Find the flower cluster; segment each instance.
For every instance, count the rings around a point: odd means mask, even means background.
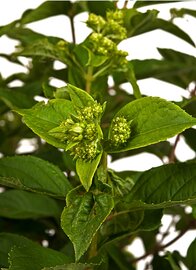
[[[106,19],[100,16],[94,14],[90,14],[88,19],[87,21],[87,25],[92,28],[94,32],[91,34],[89,39],[92,46],[92,48],[93,52],[102,55],[111,55],[111,52],[114,57],[117,56],[121,58],[127,56],[127,53],[125,52],[120,51],[120,54],[117,45],[118,43],[123,40],[127,37],[127,33],[126,29],[123,25],[123,12],[119,10],[115,11],[108,11],[106,15]]]
[[[117,147],[127,142],[130,137],[131,131],[130,126],[130,122],[128,122],[126,118],[122,116],[118,116],[120,117],[117,117],[113,120],[112,125],[111,134],[110,138],[112,143],[115,147]]]
[[[58,139],[66,143],[66,150],[69,150],[71,155],[73,155],[75,159],[91,160],[94,159],[99,152],[99,144],[100,136],[99,121],[100,117],[103,112],[103,107],[99,103],[95,102],[92,106],[88,106],[83,108],[79,110],[77,116],[71,116],[65,120],[57,127],[49,131],[49,134]]]

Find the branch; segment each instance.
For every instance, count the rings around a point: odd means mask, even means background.
[[[175,141],[170,154],[169,157],[169,163],[174,163],[176,157],[175,156],[175,151],[180,138],[180,134],[178,134]]]

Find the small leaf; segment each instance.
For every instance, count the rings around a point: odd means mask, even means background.
[[[192,117],[176,105],[172,103],[157,97],[145,97],[129,103],[119,110],[114,118],[123,116],[128,122],[132,120],[130,128],[131,132],[130,137],[125,144],[122,145],[117,148],[115,148],[110,145],[107,149],[108,152],[120,152],[138,148],[159,142],[171,137],[196,124],[196,119]],[[113,126],[111,123],[109,134],[109,139],[111,139],[111,131]]]
[[[195,184],[196,178],[196,167],[194,163],[180,163],[178,164],[173,164],[165,165],[155,168],[149,170],[139,175],[138,179],[132,189],[128,195],[124,196],[124,200],[127,208],[132,209],[153,209],[174,206],[172,205],[184,204],[188,203],[188,204],[196,202],[196,188]]]
[[[102,153],[100,153],[96,158],[91,161],[86,161],[81,159],[77,159],[76,164],[76,170],[82,184],[86,190],[87,191],[89,190],[92,184],[92,180],[98,166],[101,159]]]
[[[68,192],[71,188],[71,186],[64,174],[61,172],[59,168],[52,164],[39,158],[31,156],[17,156],[13,157],[8,157],[0,159],[0,183],[3,185],[20,189],[23,189],[39,193],[44,193],[51,196],[65,197]]]
[[[55,200],[44,195],[37,194],[33,194],[25,191],[17,190],[9,190],[2,193],[0,193],[0,216],[2,217],[16,219],[40,218],[47,217],[54,217],[58,218],[59,217],[61,212],[61,208],[58,205]]]
[[[94,236],[99,228],[106,218],[110,213],[113,207],[113,201],[112,197],[108,194],[104,193],[94,194],[90,192],[86,193],[83,193],[81,187],[80,187],[71,191],[68,195],[66,200],[68,205],[64,208],[61,219],[61,225],[64,231],[73,243],[77,262],[88,248]]]
[[[58,148],[66,149],[66,143],[63,142],[58,139],[57,139],[48,133],[51,129],[58,127],[64,120],[70,117],[70,115],[75,114],[75,111],[71,102],[72,101],[61,99],[54,99],[56,100],[51,100],[46,104],[42,102],[39,103],[30,109],[26,110],[18,109],[16,111],[23,116],[23,120],[26,125],[33,130],[33,132],[40,136],[42,138],[47,142]]]

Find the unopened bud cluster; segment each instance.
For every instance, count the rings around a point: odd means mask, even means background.
[[[89,39],[92,46],[92,50],[96,53],[102,55],[107,55],[111,56],[111,52],[114,57],[117,56],[122,58],[123,57],[127,56],[127,53],[120,51],[120,54],[117,45],[118,43],[126,38],[127,38],[127,33],[126,29],[123,25],[123,13],[120,9],[116,11],[111,11],[107,12],[106,17],[106,19],[100,16],[94,14],[90,14],[88,19],[87,21],[87,25],[92,28],[94,32],[91,35]]]
[[[70,151],[70,154],[74,156],[75,159],[91,160],[94,159],[99,152],[98,146],[100,137],[98,133],[98,123],[101,115],[103,111],[103,109],[101,105],[95,102],[93,106],[88,106],[83,108],[78,111],[78,115],[73,117],[68,118],[62,122],[59,126],[49,131],[50,135],[66,143],[67,147],[65,148]]]
[[[130,124],[125,117],[121,116],[119,117],[117,117],[113,120],[111,134],[110,138],[112,143],[115,147],[117,147],[121,145],[126,143],[130,137],[131,132],[130,128]]]

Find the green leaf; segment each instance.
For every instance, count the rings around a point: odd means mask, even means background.
[[[7,88],[0,88],[0,98],[9,108],[13,109],[18,107],[19,108],[29,108],[35,104],[35,100],[34,102],[33,99],[32,99],[24,93],[18,92],[20,91],[11,90]]]
[[[128,195],[124,196],[124,200],[125,204],[128,209],[152,209],[168,207],[175,205],[182,204],[188,204],[196,202],[196,188],[195,184],[196,178],[196,167],[194,163],[181,163],[177,164],[173,164],[165,165],[155,168],[149,170],[139,175],[139,176],[134,186]]]
[[[45,267],[49,267],[58,265],[62,265],[70,262],[69,258],[64,255],[64,254],[54,250],[47,248],[42,247],[37,244],[32,242],[32,244],[27,246],[14,246],[11,250],[9,254],[9,261],[10,263],[9,270],[16,270],[20,269],[27,270],[40,270]]]
[[[69,60],[68,56],[69,54],[68,47],[65,47],[61,48],[58,44],[54,44],[51,42],[50,42],[48,38],[42,38],[44,39],[39,39],[33,42],[24,48],[21,52],[17,53],[17,55],[29,57],[37,57],[48,58],[54,60],[58,60],[66,64],[70,63]]]
[[[81,89],[70,84],[68,84],[67,87],[68,91],[70,95],[70,97],[75,106],[83,108],[84,107],[88,105],[93,105],[94,101],[94,99],[85,91]]]
[[[133,149],[145,146],[166,140],[167,138],[171,137],[196,124],[196,119],[192,117],[180,108],[172,103],[157,97],[145,97],[129,103],[121,109],[117,113],[114,118],[122,116],[126,118],[128,122],[132,120],[130,128],[131,130],[131,135],[126,144],[122,145],[115,149],[115,148],[111,146],[107,148],[107,152],[119,152]],[[111,137],[112,123],[111,123],[109,134],[109,140]]]
[[[69,190],[70,190],[71,186],[64,174],[61,172],[59,168],[52,164],[39,158],[31,156],[17,156],[13,157],[8,157],[0,159],[0,183],[5,186],[28,190],[39,193],[44,193],[48,195],[60,197],[65,197]]]
[[[33,130],[33,132],[40,136],[43,139],[50,144],[54,146],[59,148],[66,149],[67,144],[63,142],[58,139],[57,139],[48,133],[51,129],[58,127],[64,120],[70,117],[70,115],[75,114],[75,111],[71,102],[72,101],[61,99],[56,99],[54,100],[50,100],[46,105],[44,102],[40,102],[30,109],[26,110],[18,109],[16,111],[23,116],[23,120],[26,125]]]
[[[196,152],[196,139],[195,141],[196,135],[196,129],[190,128],[192,129],[188,129],[183,132],[183,135],[185,139],[187,144]]]
[[[177,17],[184,17],[184,15],[189,15],[195,17],[196,17],[196,10],[189,9],[185,8],[178,9],[172,8],[170,11],[174,18]]]
[[[76,170],[81,182],[87,192],[89,190],[92,184],[92,180],[98,166],[100,162],[102,154],[102,151],[96,158],[91,161],[86,161],[81,159],[77,159],[76,164]]]
[[[104,193],[94,194],[90,192],[86,193],[82,192],[81,186],[71,191],[66,198],[67,204],[63,211],[61,219],[61,225],[64,231],[73,243],[77,262],[88,248],[94,236],[101,225],[110,213],[113,207],[113,201],[112,197],[108,194]]]
[[[40,218],[47,217],[54,217],[58,218],[60,216],[61,210],[55,200],[44,195],[37,194],[33,194],[26,191],[16,190],[9,190],[2,193],[0,193],[0,216],[2,217],[16,219]]]
[[[196,251],[196,238],[195,238],[189,247],[187,253],[185,260],[186,266],[189,268],[187,269],[194,270],[196,269],[196,255],[195,257]]]
[[[25,24],[33,22],[47,18],[52,16],[61,15],[67,15],[72,6],[72,4],[68,1],[61,1],[57,2],[53,1],[47,1],[43,3],[35,9],[26,10],[22,16],[21,23]]]
[[[86,1],[87,3],[88,8],[90,12],[98,15],[105,16],[107,11],[110,10],[115,10],[116,8],[115,3],[112,1],[104,1],[106,0],[102,1],[101,5],[100,6],[100,1]]]
[[[157,10],[148,10],[148,11],[144,13],[140,13],[140,12],[134,9],[127,9],[125,12],[125,26],[127,30],[128,34],[128,37],[130,37],[142,34],[153,30],[160,29],[170,33],[178,37],[192,45],[195,46],[194,41],[190,38],[188,34],[182,30],[177,26],[170,21],[162,20],[164,19],[157,18],[158,12]]]
[[[64,254],[48,248],[45,248],[34,242],[25,237],[14,234],[8,233],[0,233],[0,239],[1,243],[0,248],[0,265],[5,266],[3,267],[8,267],[8,254],[10,251],[9,261],[10,265],[9,270],[17,270],[19,269],[24,270],[40,270],[46,266],[53,266],[68,263],[70,263],[70,259],[64,255]]]
[[[93,264],[81,263],[70,263],[72,264],[59,265],[59,266],[43,268],[42,270],[85,270],[90,269],[94,266]]]
[[[17,235],[9,233],[0,233],[0,243],[1,241],[0,250],[0,266],[8,267],[9,266],[8,261],[8,254],[13,246],[26,246],[30,245],[31,246],[32,241],[22,236]]]

